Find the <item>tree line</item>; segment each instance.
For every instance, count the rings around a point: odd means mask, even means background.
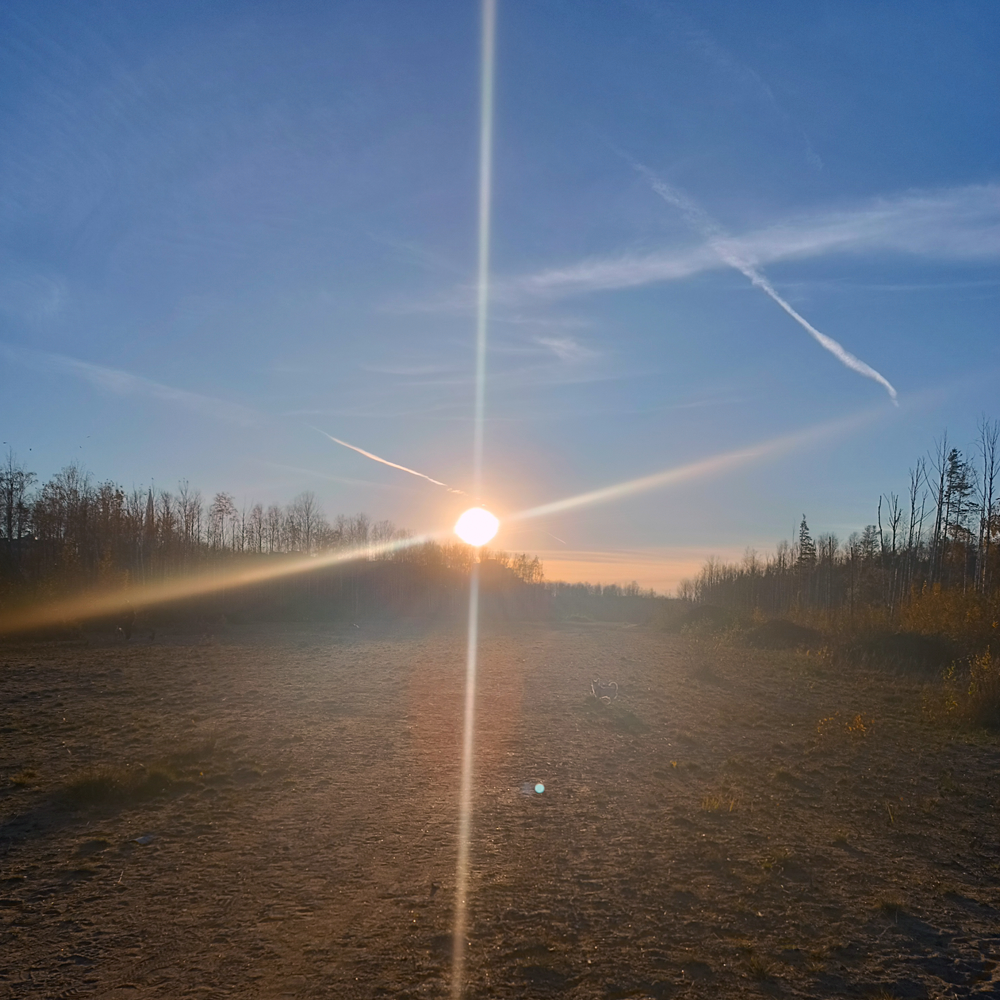
[[[236,567],[247,562],[349,550],[359,552],[357,560],[310,575],[311,581],[284,581],[256,588],[256,602],[336,599],[353,614],[387,600],[416,607],[409,593],[430,587],[460,593],[468,574],[472,553],[464,544],[425,543],[393,549],[385,544],[410,537],[388,520],[373,520],[364,514],[327,518],[313,493],[304,491],[286,505],[238,505],[231,494],[222,491],[209,498],[183,480],[175,491],[149,488],[128,490],[114,481],[97,481],[78,465],[69,465],[43,483],[9,451],[0,469],[0,601],[19,602],[49,597],[94,585],[127,588],[197,571]],[[484,550],[485,578],[496,588],[542,583],[543,567],[537,557]]]
[[[1000,423],[982,418],[978,424],[976,441],[966,452],[951,444],[946,433],[911,468],[904,493],[889,492],[878,498],[874,522],[842,542],[831,532],[814,537],[803,514],[796,540],[780,542],[773,554],[764,556],[749,548],[740,563],[709,559],[696,578],[683,581],[677,591],[680,598],[774,616],[821,612],[833,619],[877,618],[884,622],[900,622],[920,603],[926,608],[932,599],[950,594],[952,608],[979,608],[978,616],[1000,604],[1000,497],[998,491]]]

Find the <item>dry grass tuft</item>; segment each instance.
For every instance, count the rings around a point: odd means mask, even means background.
[[[776,868],[780,868],[783,863],[789,859],[790,853],[787,849],[779,848],[763,857],[760,862],[761,867],[766,871],[770,871]]]
[[[880,896],[876,902],[876,908],[885,915],[893,917],[897,917],[904,913],[904,901],[897,895],[891,893]]]
[[[924,695],[924,714],[931,719],[944,718],[989,729],[1000,729],[1000,661],[988,647],[980,654],[972,656],[968,662],[968,674],[953,663],[944,674],[943,690]]]
[[[818,735],[827,735],[837,732],[843,732],[855,737],[865,737],[870,733],[874,720],[871,716],[859,713],[842,718],[840,711],[835,711],[832,715],[822,718],[817,722],[816,731]]]
[[[1000,659],[993,657],[988,647],[981,655],[972,658],[970,665],[970,679],[966,703],[966,713],[970,721],[977,725],[993,728],[1000,728]]]
[[[749,956],[748,963],[748,971],[751,977],[757,980],[766,980],[771,978],[774,974],[774,965],[764,957],[753,953]]]
[[[170,790],[177,780],[176,774],[170,769],[163,767],[130,770],[125,768],[104,766],[85,771],[68,782],[61,791],[60,798],[70,808],[81,809],[112,805],[122,805],[144,801]]]
[[[30,767],[19,772],[11,777],[11,783],[18,787],[30,787],[37,784],[39,776],[37,772]]]

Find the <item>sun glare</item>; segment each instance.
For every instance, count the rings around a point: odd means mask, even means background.
[[[488,511],[482,508],[471,508],[463,513],[459,518],[454,527],[455,534],[469,545],[477,547],[484,545],[494,538],[499,528],[499,520]]]

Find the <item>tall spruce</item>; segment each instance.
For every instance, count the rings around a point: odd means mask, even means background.
[[[799,529],[799,552],[796,566],[801,570],[811,570],[815,567],[817,560],[817,549],[808,527],[805,514],[803,514]]]

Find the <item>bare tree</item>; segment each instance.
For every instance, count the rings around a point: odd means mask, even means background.
[[[262,553],[265,534],[265,517],[263,508],[260,503],[256,503],[251,510],[249,520],[249,531],[252,550],[257,553]]]
[[[6,546],[6,554],[12,566],[16,566],[20,560],[21,540],[28,530],[30,507],[29,492],[37,477],[17,461],[12,450],[8,450],[6,459],[0,470],[0,513]]]
[[[225,534],[227,523],[236,518],[237,511],[232,496],[224,492],[219,492],[213,499],[209,509],[209,543],[214,548],[226,548],[226,538]]]
[[[288,520],[295,533],[297,544],[304,552],[310,552],[314,550],[317,537],[321,529],[326,523],[321,511],[318,506],[315,495],[310,491],[305,491],[297,496],[288,507]]]
[[[276,504],[271,504],[267,509],[265,517],[266,521],[266,526],[265,530],[267,541],[268,552],[273,553],[281,551],[283,520],[282,509]]]
[[[191,489],[187,480],[182,480],[178,488],[178,496],[179,514],[184,549],[190,552],[201,540],[202,499],[200,491]]]
[[[946,482],[948,463],[947,431],[945,431],[940,441],[935,443],[935,451],[930,458],[930,467],[936,475],[936,483],[929,483],[934,490],[935,518],[931,541],[930,583],[937,582],[941,579],[946,538],[944,530]]]

